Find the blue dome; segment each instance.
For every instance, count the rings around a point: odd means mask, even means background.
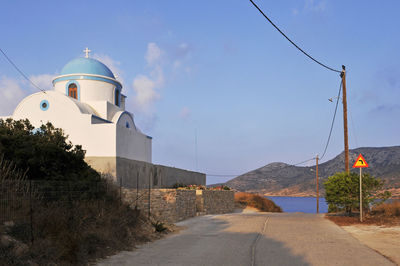
[[[65,65],[61,71],[61,75],[80,74],[89,74],[105,76],[110,78],[115,79],[114,75],[108,67],[99,61],[91,58],[76,58],[71,61]]]

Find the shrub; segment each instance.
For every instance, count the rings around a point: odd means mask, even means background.
[[[167,230],[167,227],[165,227],[164,223],[160,221],[154,221],[156,222],[152,222],[153,227],[154,227],[156,232],[163,232]]]
[[[389,217],[400,217],[400,202],[398,201],[390,203],[383,203],[379,205],[374,207],[371,212],[371,214],[378,214]]]
[[[185,185],[183,183],[177,182],[173,185],[173,189],[174,187],[176,189],[185,187]]]
[[[31,244],[31,232],[35,241],[22,255],[14,253],[12,248],[5,248],[0,244],[0,265],[87,265],[88,260],[108,255],[114,251],[131,247],[139,240],[146,240],[153,231],[150,222],[140,215],[139,211],[132,210],[127,204],[121,202],[118,188],[104,179],[84,161],[84,152],[80,146],[75,146],[69,142],[61,129],[56,129],[49,123],[36,129],[26,120],[14,121],[10,119],[5,121],[0,119],[0,218],[10,218],[12,225],[5,232],[17,242],[23,245]],[[3,234],[2,226],[0,223],[0,234]]]
[[[27,265],[28,260],[37,265],[87,265],[89,260],[109,255],[117,250],[125,250],[133,246],[138,241],[148,240],[154,230],[146,218],[141,215],[139,211],[132,210],[128,205],[120,201],[117,187],[109,183],[107,191],[101,197],[91,200],[78,199],[80,200],[46,202],[42,200],[33,202],[34,211],[33,216],[33,228],[34,244],[31,245],[29,217],[14,220],[14,225],[8,230],[8,234],[19,242],[30,245],[29,249],[22,256],[15,254],[11,250],[0,252],[0,266],[3,262],[7,265]]]
[[[0,119],[0,153],[6,160],[11,161],[15,164],[16,168],[26,171],[27,178],[31,180],[52,180],[87,181],[91,182],[100,180],[100,175],[84,161],[85,152],[80,145],[74,146],[67,138],[64,134],[63,130],[56,128],[50,123],[43,125],[39,128],[35,128],[30,124],[29,120],[14,120],[10,119],[4,120]]]
[[[243,205],[253,207],[261,211],[270,212],[282,212],[282,211],[281,207],[277,206],[274,202],[260,195],[242,192],[237,192],[239,193],[235,193],[235,202],[240,204]]]
[[[329,178],[324,182],[325,192],[325,198],[329,206],[328,212],[344,211],[350,215],[354,209],[359,209],[360,194],[359,185],[359,174],[343,172],[341,173],[337,173]],[[362,175],[362,187],[363,207],[367,210],[370,203],[373,204],[378,197],[384,200],[390,197],[390,193],[386,191],[378,195],[377,191],[383,188],[383,181],[367,174]]]

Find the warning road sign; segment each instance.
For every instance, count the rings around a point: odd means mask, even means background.
[[[368,164],[362,155],[360,153],[359,155],[354,164],[353,163],[353,168],[365,168],[370,166]]]

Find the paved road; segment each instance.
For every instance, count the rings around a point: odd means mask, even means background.
[[[265,265],[384,265],[395,265],[371,249],[363,245],[344,230],[322,217],[322,215],[295,213],[236,213],[232,214],[196,217],[177,224],[188,228],[180,233],[155,242],[140,246],[136,251],[122,252],[103,261],[97,265],[219,265],[242,266]]]

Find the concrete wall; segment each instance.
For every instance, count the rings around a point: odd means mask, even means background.
[[[114,181],[126,188],[149,188],[172,188],[177,183],[181,183],[185,185],[195,184],[198,185],[206,185],[206,178],[205,174],[185,170],[161,165],[155,165],[150,163],[122,158],[108,157],[86,157],[85,159],[93,168],[102,173],[109,174],[114,178]]]
[[[234,191],[218,190],[196,190],[196,205],[197,211],[206,214],[220,214],[233,212],[234,208]]]

